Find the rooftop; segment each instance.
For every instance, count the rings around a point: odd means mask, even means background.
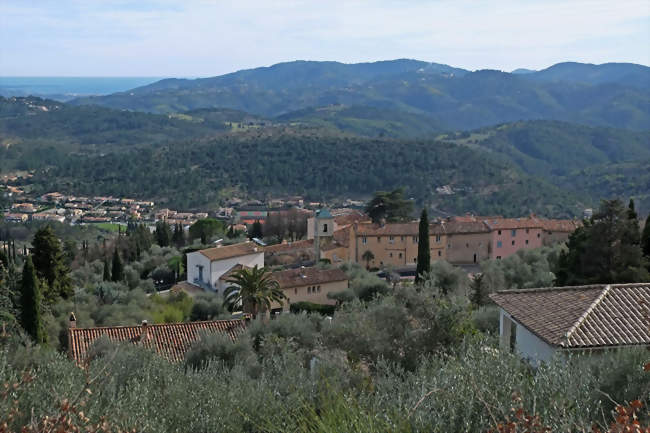
[[[491,299],[523,326],[551,345],[566,348],[583,348],[650,344],[650,283],[636,283],[634,284],[617,284],[501,291],[491,294]]]
[[[322,269],[315,267],[310,267],[308,268],[299,268],[275,272],[272,274],[274,278],[280,285],[282,289],[304,286],[321,284],[338,281],[344,281],[348,280],[347,274],[338,268],[332,269]]]
[[[85,360],[87,351],[95,341],[102,336],[106,336],[111,340],[117,342],[129,342],[142,345],[143,347],[152,348],[162,356],[172,362],[181,362],[192,343],[199,339],[201,331],[227,334],[234,341],[245,328],[245,320],[238,319],[236,320],[225,320],[179,323],[151,325],[86,328],[70,328],[68,332],[70,353],[77,363],[82,364]]]
[[[210,260],[212,261],[219,260],[253,254],[263,252],[254,242],[245,242],[228,246],[222,246],[201,250],[199,252]]]

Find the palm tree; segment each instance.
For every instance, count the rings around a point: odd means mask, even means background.
[[[366,250],[362,255],[362,259],[366,261],[367,265],[367,269],[369,269],[370,261],[374,260],[375,258],[374,254],[369,250]]]
[[[272,278],[272,273],[269,268],[255,266],[252,268],[243,268],[232,273],[226,282],[231,284],[224,293],[225,299],[224,303],[231,307],[242,305],[244,312],[251,313],[255,319],[259,313],[264,313],[270,309],[273,302],[278,302],[282,305],[283,301],[286,297],[280,287],[278,282]]]

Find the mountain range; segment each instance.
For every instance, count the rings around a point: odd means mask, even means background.
[[[611,63],[596,65],[570,62],[557,64],[540,71],[519,70],[509,73],[492,70],[469,71],[447,65],[404,59],[370,63],[346,64],[335,62],[296,61],[260,68],[244,70],[216,77],[196,79],[166,79],[127,91],[104,96],[85,97],[72,100],[71,104],[94,104],[113,108],[156,113],[174,113],[203,108],[230,108],[269,118],[289,118],[304,114],[306,110],[334,106],[361,107],[407,113],[425,118],[439,130],[465,130],[521,120],[558,120],[583,124],[640,130],[648,130],[650,123],[650,68],[637,64]]]

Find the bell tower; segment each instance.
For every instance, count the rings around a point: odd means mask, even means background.
[[[321,238],[328,239],[333,236],[334,228],[334,218],[328,208],[323,208],[316,211],[313,224],[314,224],[314,242],[316,262],[320,262],[320,250]]]

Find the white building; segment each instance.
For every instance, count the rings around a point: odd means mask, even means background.
[[[219,246],[190,253],[187,254],[187,282],[196,286],[221,293],[228,285],[223,277],[229,272],[244,267],[264,266],[264,255],[263,250],[254,243],[250,242],[237,244],[228,246]]]
[[[536,366],[551,359],[556,353],[581,352],[588,352],[636,346],[650,346],[650,326],[647,309],[650,304],[650,283],[638,283],[634,284],[617,284],[500,291],[489,295],[500,308],[500,336],[501,346],[515,351]]]

